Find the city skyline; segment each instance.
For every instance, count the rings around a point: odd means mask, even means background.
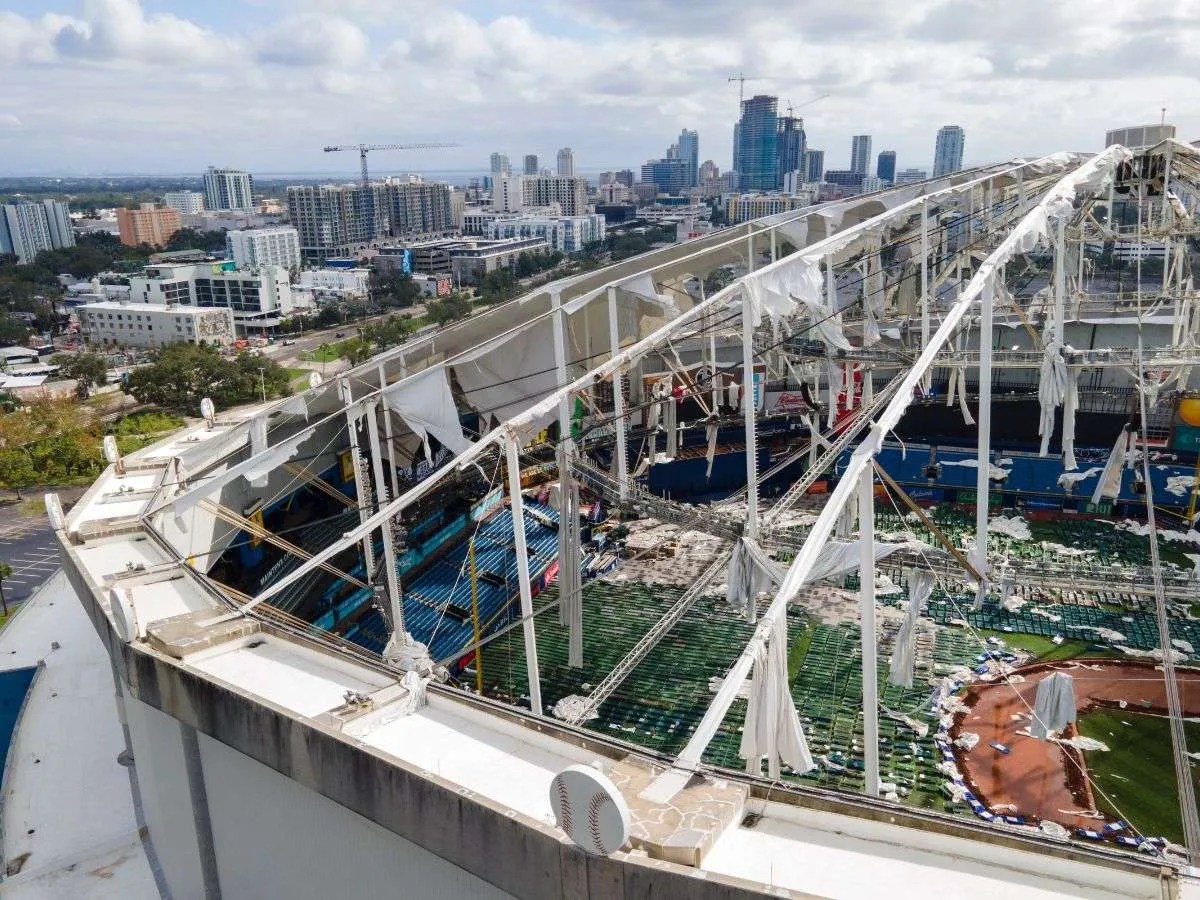
[[[497,145],[550,160],[557,147],[571,146],[583,170],[629,167],[660,152],[662,139],[642,126],[653,120],[666,136],[688,127],[700,131],[708,151],[701,155],[728,169],[738,89],[725,78],[742,66],[756,79],[746,90],[780,97],[780,111],[826,92],[832,95],[802,110],[812,141],[826,148],[848,148],[852,134],[870,133],[889,143],[903,163],[928,167],[937,126],[956,121],[972,135],[965,164],[1069,146],[1095,149],[1111,121],[1155,122],[1162,102],[1185,138],[1200,130],[1200,118],[1182,106],[1195,87],[1190,48],[1170,37],[1183,20],[1154,18],[1136,9],[1108,9],[1085,41],[1073,41],[1094,3],[1074,3],[1050,15],[1044,33],[1024,36],[1019,51],[1005,29],[984,29],[985,14],[955,4],[914,4],[897,11],[852,3],[835,15],[814,3],[772,13],[771,24],[731,24],[714,3],[689,7],[686,16],[667,2],[629,16],[622,5],[458,6],[392,15],[384,4],[220,0],[195,9],[177,0],[142,6],[134,0],[0,0],[0,72],[7,90],[0,102],[0,171],[4,175],[197,172],[216,157],[251,172],[353,172],[353,161],[324,158],[321,146],[350,141],[457,141],[461,149],[379,154],[373,172],[474,170]],[[1097,78],[1109,94],[1103,114],[1074,101],[1096,89]],[[863,62],[853,49],[866,40],[882,46]],[[1162,51],[1148,56],[1136,48],[1156,38]],[[796,57],[806,58],[805,76],[795,70]],[[1019,113],[1023,127],[1015,134],[1009,123]],[[831,166],[849,164],[831,149]],[[939,66],[919,68],[934,53]]]

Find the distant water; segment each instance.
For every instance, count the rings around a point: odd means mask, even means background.
[[[27,692],[37,671],[36,666],[0,672],[0,767],[6,758],[18,717]]]

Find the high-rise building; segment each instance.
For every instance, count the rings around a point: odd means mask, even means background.
[[[877,158],[876,177],[887,183],[892,183],[895,181],[896,169],[896,152],[891,150],[886,150],[879,153]]]
[[[586,215],[588,211],[588,192],[587,179],[581,176],[539,175],[522,179],[522,198],[525,206],[542,207],[557,203],[563,216],[579,216]]]
[[[387,235],[394,237],[448,232],[455,229],[452,196],[452,188],[447,184],[414,180],[407,181],[388,179],[382,186],[381,192],[383,205],[383,227]]]
[[[699,162],[699,151],[698,132],[694,130],[683,129],[680,134],[678,145],[678,155],[684,164],[687,182],[686,187],[696,187],[699,183],[699,174],[698,170]]]
[[[292,226],[275,226],[263,228],[231,230],[226,233],[226,248],[228,257],[233,259],[239,269],[255,269],[269,265],[278,266],[293,272],[298,271],[301,265],[300,243],[297,229]]]
[[[493,185],[498,178],[505,177],[511,174],[511,170],[508,157],[507,155],[499,152],[493,152],[490,157],[490,171]]]
[[[739,184],[743,190],[774,190],[777,179],[777,97],[765,95],[756,95],[742,102],[740,119],[735,128],[735,142],[734,155]]]
[[[800,170],[803,162],[806,140],[802,117],[783,116],[778,118],[777,137],[777,175],[776,188],[782,188],[785,175]]]
[[[633,170],[620,170],[615,173],[615,181],[628,187],[632,187],[635,181]]]
[[[287,188],[287,203],[290,220],[299,233],[301,254],[306,261],[322,261],[330,257],[354,256],[376,237],[396,237],[446,232],[454,229],[452,190],[448,185],[417,180],[388,179],[384,182],[370,184],[367,196],[360,184],[309,186],[292,186]]]
[[[70,223],[68,205],[59,201],[47,200],[39,203],[28,201],[0,205],[0,254],[16,254],[19,263],[25,264],[32,263],[39,252],[75,245],[74,235]]]
[[[868,171],[872,145],[872,139],[870,135],[855,135],[852,139],[850,170],[860,175],[866,175]]]
[[[518,212],[524,207],[524,181],[526,176],[508,176],[501,178],[494,183],[492,194],[492,207],[496,210],[502,212]]]
[[[253,198],[253,179],[246,171],[218,168],[209,166],[203,176],[205,205],[210,210],[230,210],[246,212],[252,212],[254,207]]]
[[[690,186],[686,161],[677,157],[670,157],[655,160],[650,160],[643,164],[641,171],[641,182],[655,184],[661,193],[680,194]]]
[[[809,183],[820,182],[824,174],[824,150],[804,149],[802,167],[805,182]]]
[[[538,164],[539,162],[537,154],[526,154],[524,157],[523,175],[538,175]]]
[[[711,181],[716,181],[720,174],[719,166],[712,160],[707,160],[699,166],[698,176],[701,184]]]
[[[46,219],[51,248],[56,249],[75,245],[74,231],[71,224],[68,203],[48,199],[40,202]]]
[[[161,247],[167,244],[170,239],[181,228],[181,216],[177,209],[143,202],[138,209],[118,208],[117,213],[117,220],[121,244],[129,246],[137,246],[145,244],[155,247]]]
[[[965,140],[964,130],[959,125],[943,125],[937,133],[933,171],[933,178],[961,170]]]
[[[299,233],[302,257],[307,261],[321,262],[330,257],[345,257],[354,255],[360,247],[370,242],[379,230],[378,215],[383,206],[378,187],[372,184],[370,190],[376,192],[370,204],[366,202],[361,185],[355,183],[342,185],[314,185],[288,186],[286,195],[289,220]]]
[[[186,190],[182,191],[166,192],[162,198],[165,205],[176,210],[182,215],[195,215],[201,213],[204,209],[204,194],[196,191]]]
[[[557,174],[560,176],[566,176],[570,177],[575,175],[575,163],[572,149],[568,147],[557,150]]]

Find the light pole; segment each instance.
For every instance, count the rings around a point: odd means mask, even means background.
[[[262,399],[265,404],[267,398],[265,388],[265,367],[259,367],[258,370],[260,374],[260,386],[262,394]]]

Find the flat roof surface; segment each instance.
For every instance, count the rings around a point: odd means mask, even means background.
[[[116,762],[125,745],[116,704],[110,661],[64,574],[59,572],[42,587],[0,632],[0,656],[5,670],[45,664],[33,682],[11,747],[5,777],[4,803],[0,811],[5,862],[10,863],[24,853],[30,854],[18,874],[4,879],[3,895],[14,898],[80,897],[99,898],[135,898],[159,896],[139,834],[132,805],[129,772]]]

